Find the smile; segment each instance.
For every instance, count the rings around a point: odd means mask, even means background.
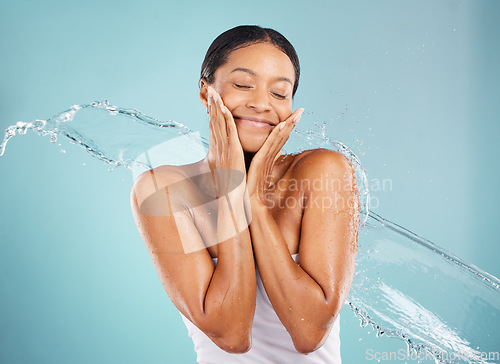
[[[274,126],[265,121],[259,121],[242,118],[236,117],[234,117],[235,122],[239,123],[238,124],[247,126],[252,127],[264,129],[269,129],[273,127]]]

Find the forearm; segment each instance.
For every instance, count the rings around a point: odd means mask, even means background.
[[[219,206],[217,222],[218,254],[218,261],[208,288],[203,305],[205,318],[209,327],[215,328],[214,336],[227,337],[234,341],[245,340],[251,336],[251,330],[255,308],[256,296],[256,282],[255,265],[249,231],[246,222],[243,201],[239,196],[231,196],[227,200],[224,196],[219,201]]]
[[[250,228],[257,265],[267,294],[279,318],[291,336],[297,351],[308,351],[322,340],[333,322],[333,318],[339,313],[342,306],[338,305],[334,313],[328,307],[325,295],[322,289],[315,280],[304,271],[292,258],[283,236],[269,210],[256,204],[252,206],[253,218]]]

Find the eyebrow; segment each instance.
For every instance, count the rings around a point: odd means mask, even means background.
[[[238,71],[240,71],[248,73],[254,76],[258,76],[257,75],[253,70],[246,68],[236,68],[232,70],[231,73]],[[289,78],[285,77],[278,77],[274,80],[280,81],[284,81],[290,83],[293,87],[293,84],[291,80]]]

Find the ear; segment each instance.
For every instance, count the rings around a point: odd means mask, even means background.
[[[200,81],[200,97],[201,103],[205,106],[207,110],[207,114],[209,113],[208,108],[208,88],[207,90],[208,84],[205,78],[202,78]]]

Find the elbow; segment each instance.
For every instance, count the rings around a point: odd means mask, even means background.
[[[253,316],[249,317],[223,318],[219,315],[211,315],[203,314],[198,318],[196,326],[208,336],[212,342],[222,350],[228,353],[240,354],[248,352],[251,348],[252,344],[252,332]]]
[[[295,348],[297,352],[307,355],[321,348],[328,338],[333,326],[338,319],[342,306],[336,305],[332,307],[331,304],[326,311],[321,311],[324,313],[317,315],[315,321],[311,320],[306,320],[306,326],[303,326],[302,330],[295,331],[292,340]]]
[[[294,344],[296,351],[302,354],[306,355],[311,353],[318,349],[322,345],[318,345],[318,343],[310,340],[307,342],[305,341],[300,343]]]
[[[252,344],[251,335],[246,335],[248,334],[242,335],[235,334],[233,335],[227,335],[224,337],[222,337],[216,341],[214,341],[217,346],[223,350],[228,353],[237,354],[242,354],[248,352],[251,348]]]
[[[316,341],[309,340],[296,344],[294,344],[296,351],[302,354],[306,355],[311,353],[315,351],[321,347],[322,345],[320,342]]]
[[[307,355],[319,349],[323,345],[325,341],[328,336],[328,331],[321,331],[319,330],[314,333],[308,333],[299,337],[293,339],[294,346],[297,352]]]

